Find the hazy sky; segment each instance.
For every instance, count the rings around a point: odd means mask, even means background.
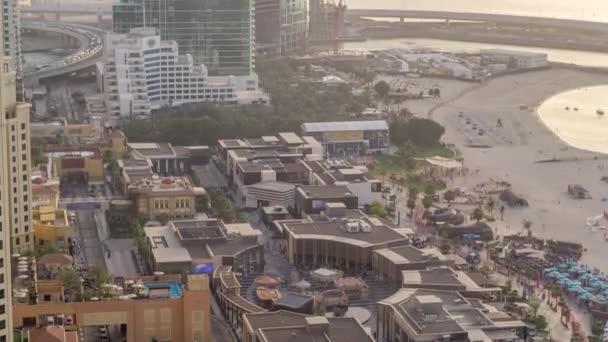
[[[608,21],[608,0],[346,0],[346,4],[351,8],[384,8],[444,10],[453,11],[487,12],[549,16],[590,20],[604,21]]]

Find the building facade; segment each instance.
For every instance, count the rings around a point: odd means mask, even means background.
[[[388,154],[390,142],[389,128],[387,122],[383,120],[373,120],[369,121],[354,121],[302,123],[300,132],[304,135],[309,135],[313,137],[323,145],[325,153],[330,156],[342,157],[352,155],[375,154]]]
[[[11,58],[10,65],[11,63],[12,70],[15,70],[17,79],[21,78],[23,59],[22,61],[21,44],[21,33],[19,1],[15,0],[4,0],[2,8],[3,18],[4,55]]]
[[[2,233],[10,234],[12,243],[8,244],[9,238],[6,239],[3,248],[8,251],[12,245],[13,252],[22,252],[32,247],[33,242],[32,216],[30,203],[32,195],[30,182],[31,176],[30,153],[30,104],[16,101],[16,84],[15,71],[11,69],[9,59],[5,58],[0,80],[2,95],[0,126],[0,166],[1,173],[0,178],[0,203],[3,226]]]
[[[307,6],[307,0],[256,0],[255,5],[255,21],[256,55],[256,59],[270,59],[280,57],[284,57],[303,53],[306,51],[308,39]]]
[[[175,40],[184,54],[191,54],[195,65],[205,64],[211,76],[242,76],[243,83],[240,88],[253,90],[257,89],[257,78],[254,73],[254,53],[253,49],[255,36],[253,25],[254,15],[253,0],[213,0],[191,1],[157,0],[125,0],[113,6],[113,23],[114,31],[120,33],[127,33],[131,29],[144,26],[158,28],[163,40]]]
[[[98,72],[102,85],[106,106],[111,114],[119,116],[134,117],[150,115],[151,110],[167,105],[206,101],[213,102],[226,102],[237,101],[235,82],[232,77],[208,77],[208,72],[205,65],[196,64],[191,54],[180,55],[178,44],[174,41],[163,41],[155,28],[137,28],[126,34],[110,34],[105,36],[104,49],[104,63],[98,66]]]

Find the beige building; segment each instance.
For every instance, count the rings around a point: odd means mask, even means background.
[[[195,207],[195,201],[197,196],[203,196],[206,194],[204,189],[200,187],[194,187],[187,177],[156,177],[143,179],[131,184],[128,190],[130,195],[133,195],[137,212],[150,218],[156,218],[162,215],[166,215],[170,218],[192,218],[196,212]]]
[[[0,78],[2,97],[0,106],[3,112],[0,118],[0,166],[0,190],[1,196],[0,203],[3,227],[2,231],[11,235],[13,251],[20,252],[31,248],[33,243],[33,231],[31,223],[31,193],[30,180],[31,176],[30,161],[30,104],[19,102],[16,99],[15,71],[11,70],[9,60],[5,59]],[[8,250],[9,246],[5,244],[4,248]]]
[[[103,300],[65,303],[60,300],[43,301],[36,304],[14,305],[13,310],[14,321],[12,327],[18,329],[37,327],[46,324],[48,318],[62,315],[73,319],[72,324],[67,327],[70,331],[77,331],[82,328],[89,327],[126,325],[126,342],[148,342],[155,339],[159,341],[182,341],[211,342],[210,323],[210,298],[209,281],[207,275],[189,275],[187,284],[182,285],[178,277],[172,281],[170,275],[156,281],[151,277],[141,279],[146,286],[144,295],[133,299],[122,296]],[[171,289],[164,287],[171,283]]]

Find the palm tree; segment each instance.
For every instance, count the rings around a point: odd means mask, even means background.
[[[487,201],[486,203],[486,207],[489,212],[492,213],[496,203],[495,202],[494,198],[490,197]]]
[[[393,104],[397,106],[397,113],[401,112],[400,111],[400,106],[403,102],[403,98],[402,100],[401,96],[395,96],[393,99]]]
[[[530,220],[524,219],[523,218],[522,223],[523,227],[527,234],[528,238],[532,237],[532,234],[531,227],[533,224]]]

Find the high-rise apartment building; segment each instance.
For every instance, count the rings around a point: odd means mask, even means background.
[[[21,42],[20,19],[20,13],[18,0],[3,0],[2,4],[3,22],[3,39],[4,55],[11,58],[10,62],[12,69],[17,73],[17,77],[21,78],[22,66]]]
[[[118,33],[126,33],[137,27],[154,27],[158,29],[163,40],[174,40],[179,45],[181,52],[192,55],[194,64],[198,65],[202,64],[207,67],[210,76],[242,76],[249,81],[243,88],[252,89],[257,88],[257,80],[253,71],[254,67],[254,59],[253,0],[186,0],[182,1],[168,0],[123,0],[113,5],[113,30]]]
[[[9,249],[12,244],[13,252],[22,252],[31,248],[33,243],[31,219],[30,144],[30,104],[16,101],[16,81],[15,73],[11,68],[9,58],[5,57],[1,73],[1,93],[2,101],[0,105],[2,112],[0,119],[0,166],[1,173],[0,180],[0,216],[2,220],[1,232],[6,239],[3,248]],[[9,246],[8,241],[12,242]]]
[[[308,37],[307,12],[307,0],[255,0],[255,19],[256,57],[260,59],[270,59],[279,57],[283,57],[306,52]]]
[[[154,27],[133,29],[127,34],[109,34],[104,37],[104,58],[98,69],[98,76],[101,80],[106,106],[113,115],[133,117],[150,114],[152,109],[157,109],[164,105],[175,105],[194,102],[231,102],[237,100],[234,77],[217,76],[209,77],[205,65],[195,65],[192,56],[188,54],[180,55],[178,44],[174,41],[163,41]]]

